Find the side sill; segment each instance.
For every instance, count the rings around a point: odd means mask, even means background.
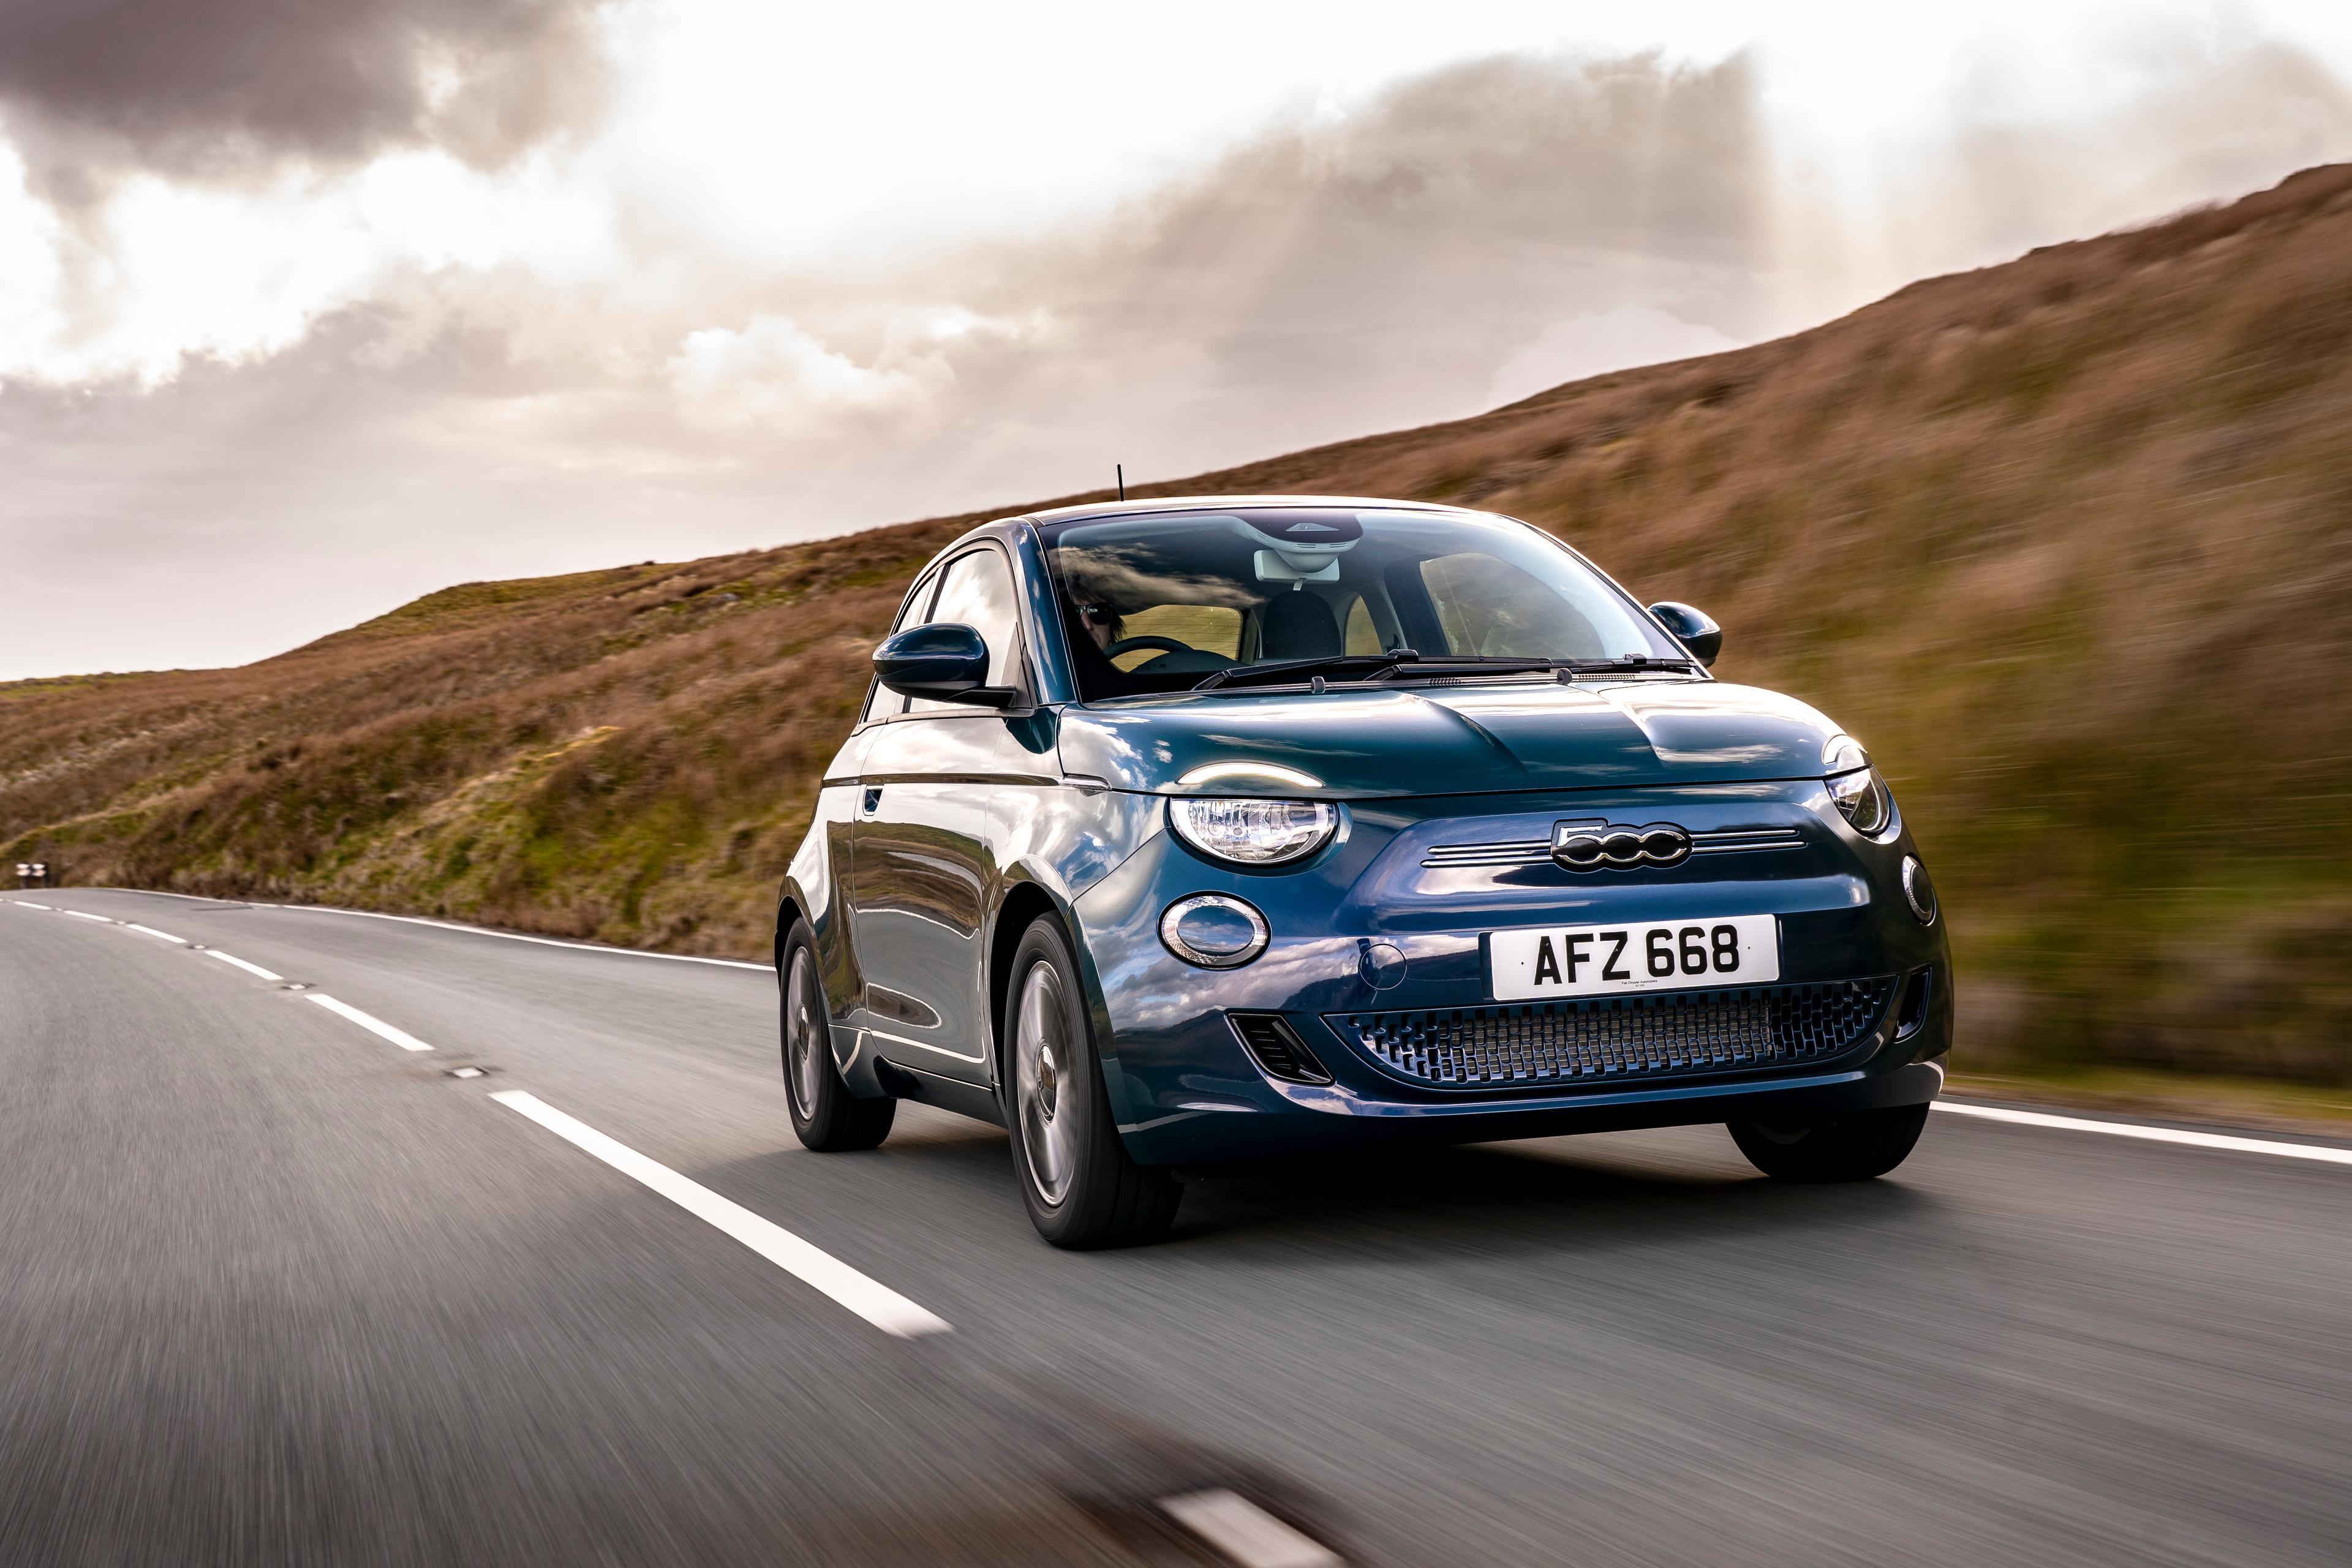
[[[916,1069],[877,1057],[875,1065],[876,1076],[887,1093],[896,1098],[913,1100],[1002,1127],[1007,1123],[995,1094],[983,1087]]]

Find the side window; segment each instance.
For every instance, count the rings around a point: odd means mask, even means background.
[[[1344,652],[1350,656],[1371,656],[1386,652],[1374,624],[1366,600],[1360,595],[1351,602],[1344,627]]]
[[[1010,571],[1003,553],[984,546],[960,555],[948,564],[936,606],[917,624],[946,623],[969,625],[980,633],[992,656],[987,684],[1000,686],[1019,685],[1020,650],[1016,594]],[[909,706],[912,712],[958,711],[969,714],[983,710],[955,704],[919,699]]]
[[[928,618],[925,612],[938,582],[938,574],[928,574],[908,596],[890,629],[893,634],[908,626],[924,624]],[[871,722],[903,711],[908,699],[884,687],[877,680],[873,683],[861,722]]]

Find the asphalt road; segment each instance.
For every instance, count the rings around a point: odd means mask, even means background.
[[[1860,1187],[1782,1189],[1756,1178],[1718,1128],[1546,1141],[1262,1173],[1193,1186],[1173,1240],[1118,1254],[1057,1254],[1030,1232],[997,1131],[911,1106],[877,1152],[818,1157],[793,1142],[776,1068],[773,979],[761,971],[572,948],[352,915],[82,889],[0,899],[0,1563],[1104,1563],[1340,1560],[1358,1564],[2352,1563],[2352,1166],[1940,1115],[1895,1176]],[[875,1288],[944,1321],[945,1332],[898,1334],[495,1096],[520,1091],[574,1120],[807,1244]],[[433,1048],[413,1051],[311,1000],[320,992]],[[142,923],[194,943],[11,903],[25,900]],[[1223,1552],[1175,1518],[1208,1506]]]

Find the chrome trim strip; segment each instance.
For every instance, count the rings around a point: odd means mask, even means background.
[[[928,1051],[960,1061],[975,1064],[986,1063],[986,1055],[967,1055],[936,1045],[898,1035],[876,1028],[867,1027],[863,1031],[868,1039],[883,1040]]]
[[[1511,868],[1550,863],[1552,856],[1549,839],[1516,840],[1436,845],[1427,849],[1420,864],[1426,868]],[[1806,842],[1801,831],[1794,826],[1695,832],[1690,835],[1693,855],[1801,849]]]

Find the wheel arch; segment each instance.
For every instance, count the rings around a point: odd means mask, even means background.
[[[809,920],[808,903],[798,888],[788,879],[780,896],[772,945],[772,966],[782,975],[784,944],[793,926],[798,921]]]
[[[1134,1119],[1129,1087],[1121,1068],[1101,978],[1076,910],[1059,886],[1025,867],[1009,868],[1009,883],[997,909],[990,937],[987,969],[992,1082],[1002,1102],[1004,1099],[1008,1046],[1003,1020],[1010,994],[1013,963],[1024,935],[1038,916],[1050,913],[1058,918],[1078,971],[1076,978],[1094,1034],[1094,1041],[1116,1125],[1123,1128]],[[1135,1142],[1123,1130],[1120,1135],[1133,1155]]]
[[[1074,913],[1040,880],[1025,874],[1010,884],[995,914],[987,964],[987,1016],[990,1033],[991,1073],[1000,1089],[1004,1079],[1005,1046],[1003,1019],[1009,996],[1013,963],[1022,937],[1037,918],[1050,913],[1059,919],[1075,952],[1081,946]],[[1087,966],[1082,954],[1079,959],[1082,970]]]

